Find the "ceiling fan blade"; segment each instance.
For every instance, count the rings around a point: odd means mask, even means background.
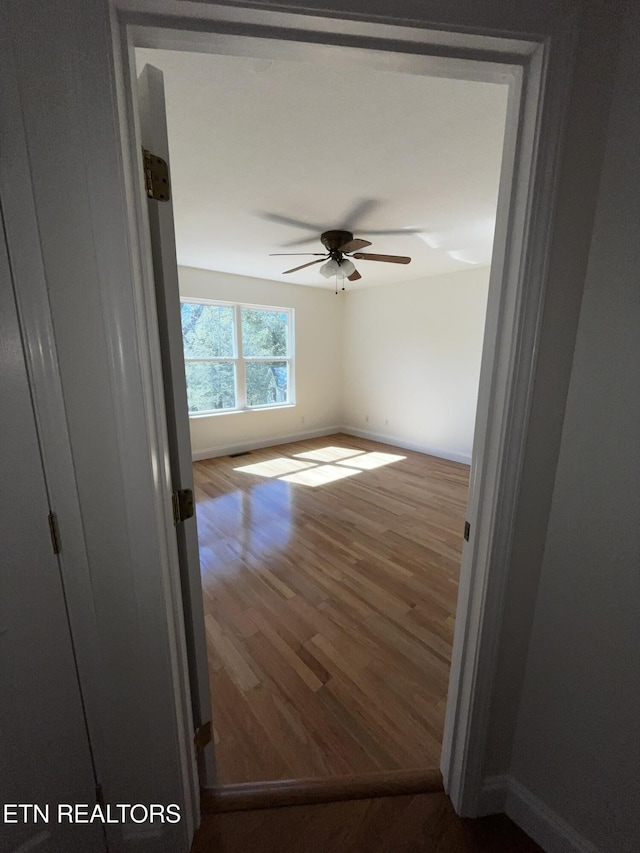
[[[261,211],[257,211],[256,215],[265,220],[281,224],[313,231],[318,233],[322,230],[321,226],[274,213]]]
[[[318,243],[318,236],[319,235],[315,234],[309,237],[285,242],[277,244],[284,248],[302,246],[309,243]]]
[[[359,232],[375,236],[411,236],[417,234],[421,234],[425,233],[422,229],[414,228],[391,230],[373,230],[358,228]],[[294,247],[317,241],[318,237],[314,235],[309,237],[290,241],[279,244],[283,247]],[[347,250],[345,251],[352,251],[357,250],[357,246]],[[371,245],[368,241],[366,245]]]
[[[380,204],[379,200],[365,198],[356,202],[344,217],[340,226],[342,230],[357,230],[361,231],[362,229],[358,227],[358,222],[366,217],[369,212]]]
[[[269,255],[270,257],[279,256],[310,256],[323,257],[327,257],[327,253],[270,253]]]
[[[348,253],[353,252],[371,245],[371,242],[357,238],[355,238],[350,241],[339,247],[339,251]]]
[[[296,267],[285,271],[281,274],[287,274],[292,273],[310,266],[316,264],[321,263],[326,259],[324,255],[320,260],[316,260]]]
[[[362,278],[362,277],[356,268],[353,273],[347,277],[349,281],[356,281]]]
[[[416,228],[408,228],[389,230],[381,230],[362,228],[358,228],[359,233],[365,233],[368,235],[412,235],[425,233],[424,229]]]
[[[360,259],[385,262],[400,264],[410,264],[411,258],[406,256],[390,255],[363,253],[357,252],[353,254],[353,258],[360,260]]]

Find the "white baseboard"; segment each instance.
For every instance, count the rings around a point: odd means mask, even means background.
[[[471,464],[471,454],[463,454],[410,442],[392,435],[376,433],[372,431],[364,430],[350,426],[343,426],[340,431],[346,434],[377,441],[386,444],[422,453],[451,461],[459,462],[467,465]]]
[[[483,782],[478,808],[478,817],[495,814],[505,813],[506,799],[511,777],[504,775],[494,776],[485,778]]]
[[[344,431],[341,426],[331,426],[329,427],[292,434],[269,437],[254,441],[236,443],[232,445],[223,445],[192,452],[192,460],[196,461],[245,452],[292,442],[330,435]]]
[[[393,436],[355,428],[351,426],[337,425],[293,434],[274,436],[253,441],[241,442],[230,445],[220,445],[192,452],[192,460],[196,461],[234,454],[297,441],[339,433],[365,438],[389,445],[469,465],[472,457],[468,454],[460,454],[436,448],[432,448],[408,442]]]
[[[484,780],[480,801],[480,811],[482,815],[504,812],[536,842],[547,853],[603,853],[599,848],[583,836],[517,780],[509,775],[488,777]]]

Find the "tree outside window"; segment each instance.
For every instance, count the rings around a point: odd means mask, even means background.
[[[293,390],[292,369],[292,337],[293,315],[292,309],[201,301],[184,300],[181,304],[181,315],[189,413],[193,415],[288,405],[292,403]]]

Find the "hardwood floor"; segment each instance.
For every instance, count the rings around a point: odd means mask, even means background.
[[[194,843],[191,853],[316,853],[542,853],[541,849],[523,832],[503,815],[471,821],[456,816],[446,795],[442,793],[392,797],[211,815],[205,816]]]
[[[434,768],[439,765],[468,481],[467,466],[349,436],[338,435],[195,463],[194,472],[219,783],[351,775],[376,771]]]

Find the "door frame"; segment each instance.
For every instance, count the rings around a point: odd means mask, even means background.
[[[560,148],[574,48],[572,16],[556,17],[553,40],[547,34],[519,35],[506,24],[488,36],[479,21],[443,23],[431,28],[388,17],[371,21],[344,13],[322,18],[308,12],[270,10],[263,5],[189,4],[188,11],[180,0],[161,0],[153,13],[142,0],[116,0],[113,7],[112,30],[132,261],[136,272],[139,351],[149,353],[144,391],[149,420],[149,441],[162,468],[155,506],[166,506],[170,492],[163,393],[150,252],[134,104],[135,46],[252,55],[310,59],[319,51],[332,51],[333,61],[353,61],[396,70],[508,83],[509,102],[480,381],[467,514],[471,529],[470,541],[464,543],[441,767],[446,790],[459,814],[474,816],[479,812],[485,746],[516,507],[534,379],[538,337],[542,316]],[[168,614],[177,647],[172,670],[183,722],[191,719],[185,655],[182,604],[179,589],[172,585],[166,589]],[[159,530],[164,526],[172,576],[177,577],[177,554],[171,545],[168,513],[159,518]],[[185,766],[194,760],[186,754]]]

